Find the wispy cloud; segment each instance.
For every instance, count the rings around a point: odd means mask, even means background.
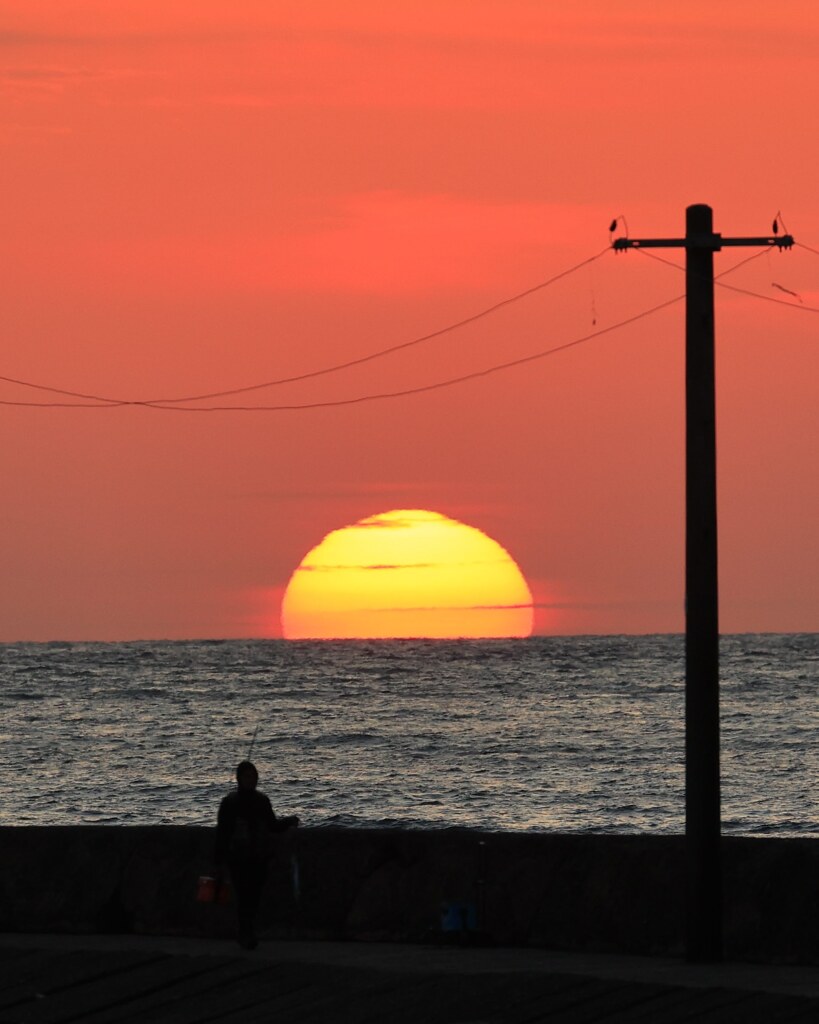
[[[416,524],[418,520],[409,517],[398,519],[385,519],[378,517],[374,517],[365,519],[350,525],[347,529],[365,530],[378,529],[404,529],[409,528]]]
[[[364,613],[371,615],[397,613],[434,613],[438,614],[454,612],[473,612],[519,610],[530,609],[537,606],[527,603],[511,604],[494,604],[419,606],[386,606],[349,609],[357,614]]]
[[[72,129],[65,125],[9,122],[0,122],[0,142],[6,137],[11,138],[29,137],[34,138],[40,136],[67,136],[72,134]]]
[[[85,79],[95,77],[100,77],[100,73],[87,69],[42,67],[24,67],[0,71],[0,81],[12,82],[45,81],[71,79]]]
[[[84,66],[73,67],[64,65],[42,64],[6,68],[0,71],[0,90],[8,96],[32,97],[61,94],[73,87],[78,88],[89,85],[109,84],[135,78],[157,77],[157,73],[139,71],[132,69],[118,68],[92,68]]]
[[[302,565],[298,567],[297,571],[304,572],[331,572],[401,570],[435,570],[455,568],[467,568],[504,565],[508,564],[506,559],[498,558],[499,559],[462,562],[464,561],[453,561],[430,563],[381,564],[377,563],[363,564],[328,564]]]

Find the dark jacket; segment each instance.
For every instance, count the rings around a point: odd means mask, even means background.
[[[215,857],[217,864],[226,864],[230,860],[240,859],[249,860],[265,860],[273,854],[273,836],[296,824],[297,818],[277,818],[267,796],[258,790],[236,789],[223,798],[218,811]]]

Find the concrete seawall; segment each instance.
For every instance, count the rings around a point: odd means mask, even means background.
[[[373,940],[440,941],[471,938],[442,931],[442,908],[448,908],[447,925],[474,924],[492,943],[576,950],[675,955],[682,953],[684,921],[683,845],[681,837],[487,833],[455,829],[428,831],[323,828],[301,830],[282,839],[261,910],[260,932],[277,937]],[[196,903],[196,878],[211,871],[214,829],[191,827],[77,827],[0,827],[0,931],[89,932],[216,936],[233,934],[233,908]],[[819,844],[812,839],[724,839],[726,952],[735,959],[819,964]],[[293,884],[293,854],[298,862],[298,899]]]

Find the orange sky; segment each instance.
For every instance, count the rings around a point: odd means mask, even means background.
[[[633,237],[681,234],[686,204],[708,202],[724,234],[765,234],[779,208],[796,239],[819,249],[819,140],[813,124],[819,84],[819,8],[812,2],[700,2],[408,0],[400,4],[313,1],[5,0],[0,38],[0,285],[4,326],[0,374],[81,392],[144,400],[215,391],[315,369],[425,334],[537,283],[606,247],[611,217],[624,214]],[[282,589],[305,553],[333,528],[394,508],[428,508],[482,529],[516,558],[535,595],[539,633],[677,631],[683,627],[683,311],[680,305],[560,355],[451,389],[385,402],[303,412],[190,413],[131,408],[99,410],[1,407],[0,640],[275,636]],[[722,626],[725,631],[819,630],[819,472],[819,321],[816,315],[720,290],[717,309]],[[683,292],[682,274],[637,255],[608,255],[566,280],[468,328],[347,372],[245,396],[245,402],[307,402],[417,386],[569,341]],[[727,281],[787,301],[774,282],[819,307],[819,256],[799,249],[761,257]],[[0,382],[0,400],[48,400],[48,394]],[[718,272],[749,253],[730,250],[715,257]]]

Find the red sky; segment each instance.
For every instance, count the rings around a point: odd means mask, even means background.
[[[217,391],[317,369],[426,334],[546,279],[606,247],[611,217],[624,214],[632,237],[682,234],[686,204],[708,202],[723,234],[765,235],[778,209],[795,239],[819,249],[818,137],[814,125],[819,79],[819,8],[812,2],[705,2],[407,0],[403,3],[119,0],[6,0],[0,39],[0,288],[4,323],[0,374],[74,391],[140,401]],[[71,409],[1,406],[0,640],[277,636],[280,593],[302,556],[330,530],[391,508],[428,508],[477,526],[508,548],[534,589],[540,633],[674,632],[683,628],[683,308],[681,304],[564,353],[450,389],[347,407],[289,412],[192,413],[142,408]],[[720,289],[717,307],[721,604],[724,631],[819,630],[819,473],[819,315]],[[609,254],[565,280],[467,328],[346,372],[243,396],[243,403],[308,403],[417,386],[559,345],[683,293],[683,274],[638,255]],[[725,280],[768,297],[819,308],[819,256],[798,249],[762,256]],[[0,381],[3,401],[46,401],[55,396]],[[715,257],[720,272],[750,253],[737,249]]]

